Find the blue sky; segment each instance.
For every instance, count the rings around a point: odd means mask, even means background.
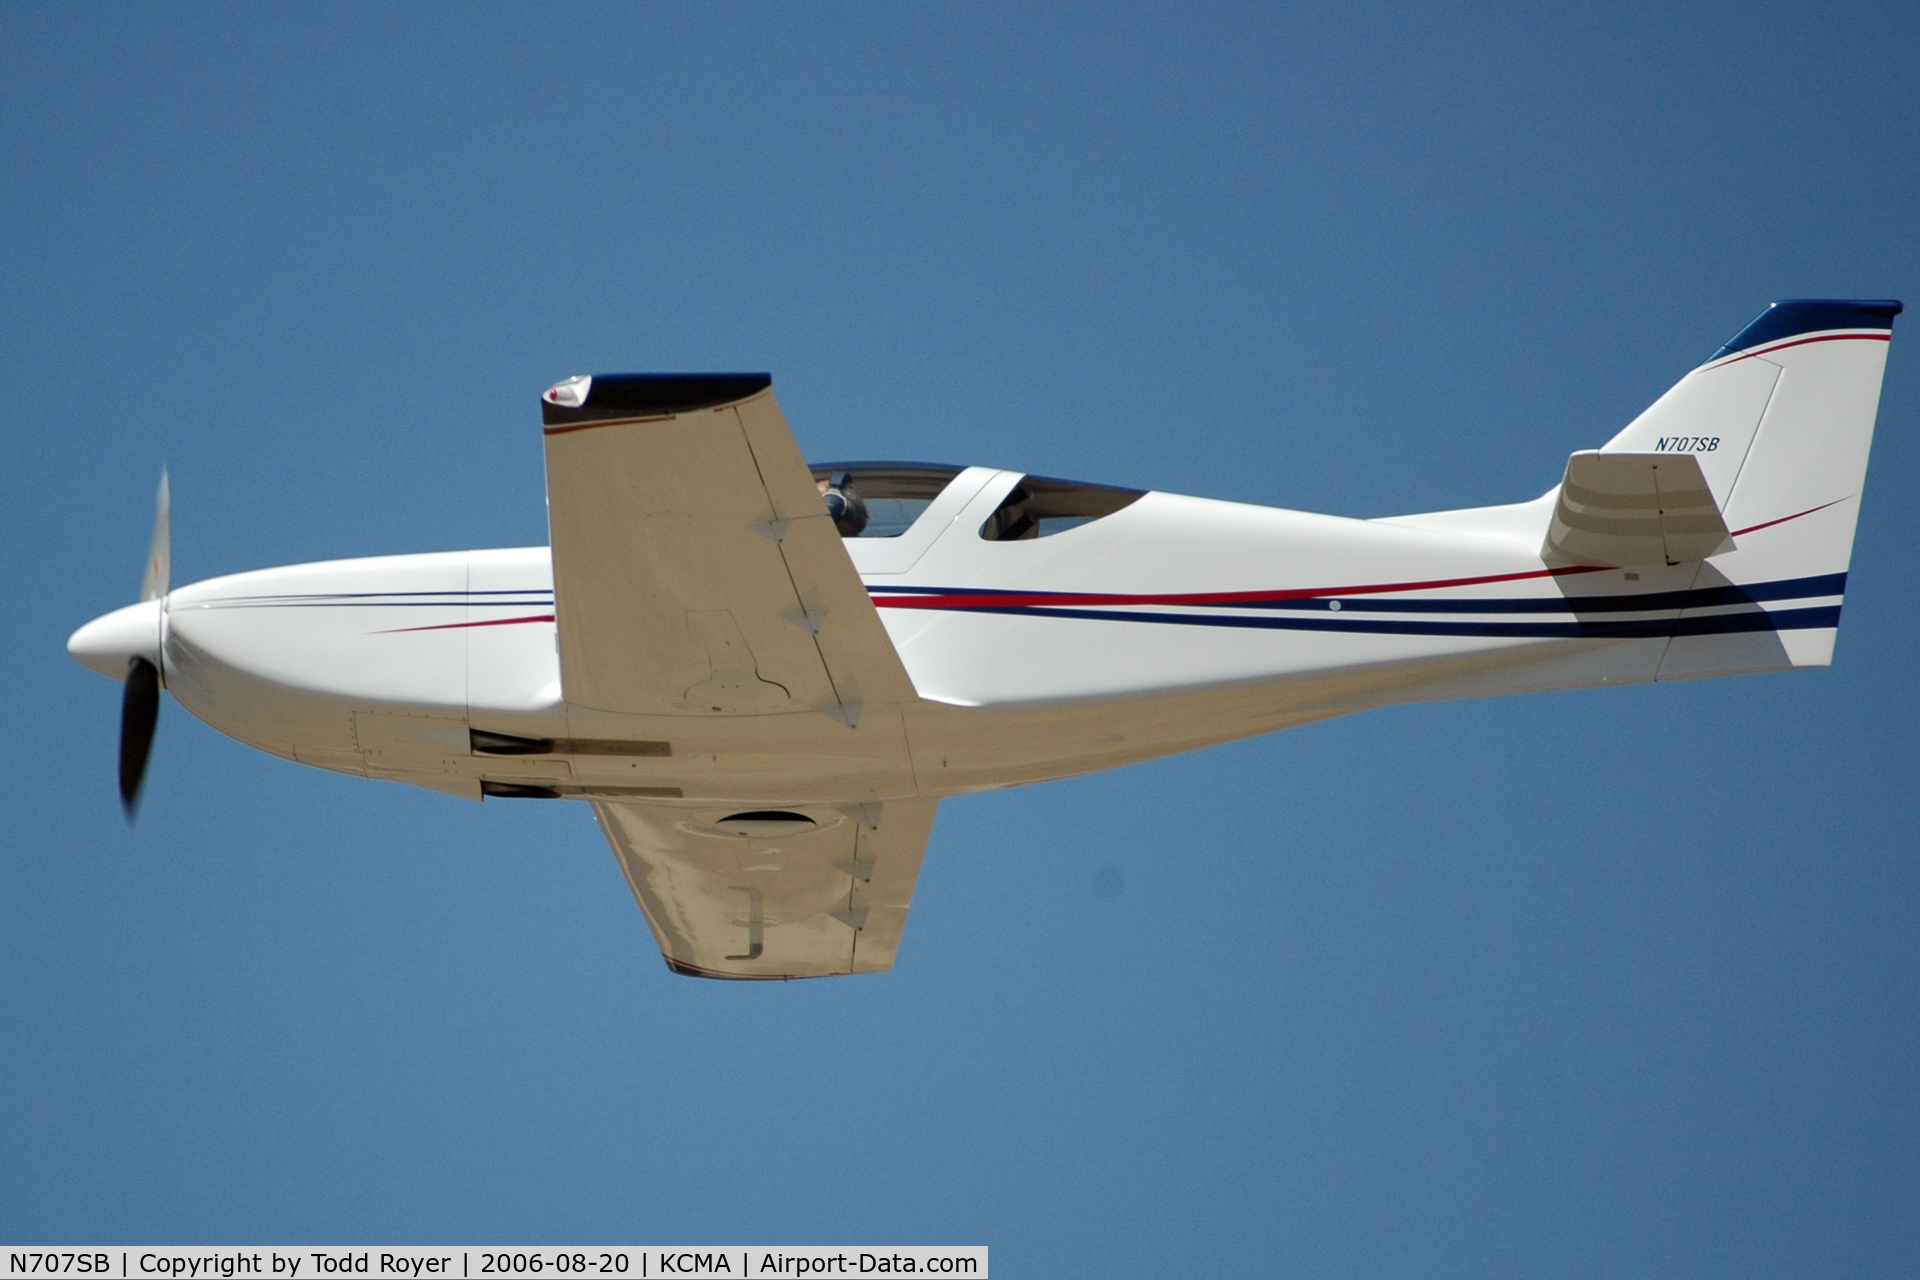
[[[11,1241],[989,1243],[1004,1275],[1898,1275],[1920,1271],[1920,764],[1908,497],[1920,483],[1920,361],[1897,326],[1835,668],[1826,672],[1386,710],[1115,773],[943,805],[896,973],[767,987],[671,978],[584,807],[458,800],[314,771],[251,752],[166,705],[138,827],[125,827],[112,791],[119,690],[63,653],[74,626],[135,597],[161,461],[173,474],[174,581],[319,558],[544,542],[538,390],[575,371],[767,368],[809,454],[944,459],[1360,516],[1532,498],[1776,297],[1920,297],[1920,16],[1908,5],[1373,8],[505,7],[13,6],[0,15],[0,377],[5,383],[9,693],[18,773],[0,801],[0,1235]]]

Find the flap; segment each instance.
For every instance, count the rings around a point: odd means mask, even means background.
[[[1558,496],[1543,552],[1582,564],[1613,566],[1660,565],[1703,559],[1735,548],[1727,526],[1696,457],[1685,453],[1623,453],[1588,451],[1572,454]]]
[[[593,809],[670,968],[683,975],[722,978],[793,978],[891,970],[937,807],[937,799],[911,799],[849,806],[706,813],[686,808],[595,801]]]
[[[852,725],[864,705],[912,700],[914,689],[827,512],[764,375],[619,375],[571,380],[547,394],[545,437],[549,515],[563,692],[571,704],[622,713],[739,714],[818,710]]]

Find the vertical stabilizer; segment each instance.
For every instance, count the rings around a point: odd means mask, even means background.
[[[1894,317],[1904,309],[1897,301],[1798,300],[1777,302],[1607,445],[1603,451],[1683,452],[1698,459],[1731,534],[1733,548],[1705,559],[1693,586],[1695,599],[1714,602],[1684,612],[1659,673],[1662,679],[1830,664]],[[1729,609],[1752,626],[1728,629]]]

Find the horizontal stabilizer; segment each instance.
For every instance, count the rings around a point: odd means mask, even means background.
[[[1735,548],[1728,527],[1696,457],[1686,453],[1631,453],[1584,451],[1571,455],[1557,499],[1543,553],[1581,564],[1615,566],[1666,565],[1713,556]]]

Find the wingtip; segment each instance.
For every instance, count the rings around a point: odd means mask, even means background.
[[[723,406],[744,400],[769,388],[773,379],[768,372],[744,373],[659,373],[580,375],[551,387],[542,397],[543,426],[570,426],[643,417],[668,416]]]

